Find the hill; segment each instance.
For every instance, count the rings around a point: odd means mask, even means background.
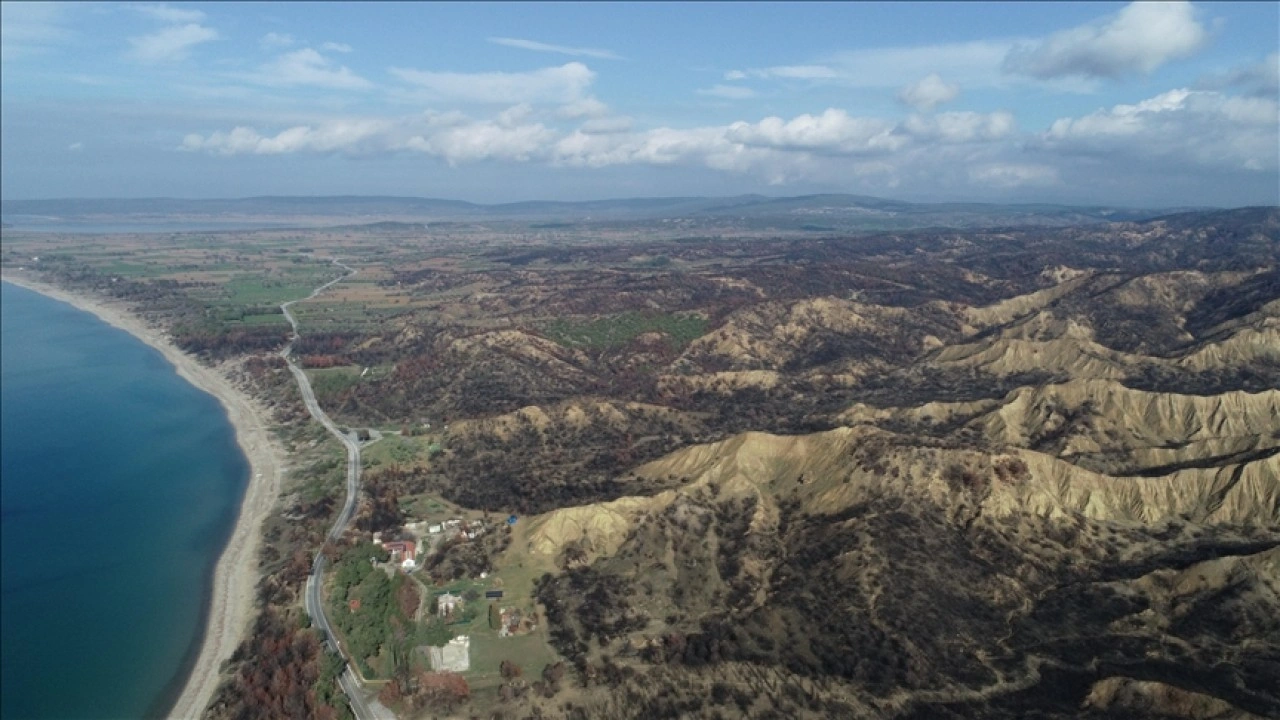
[[[230,199],[182,199],[172,198],[5,200],[0,205],[5,221],[18,227],[36,229],[45,224],[158,221],[299,222],[308,225],[371,224],[387,221],[414,223],[461,221],[547,222],[555,220],[569,225],[672,220],[725,223],[824,232],[858,229],[904,229],[934,227],[1066,226],[1080,224],[1146,220],[1170,211],[1098,207],[939,203],[913,203],[850,195],[821,195],[779,198],[750,195],[727,198],[638,198],[575,202],[530,201],[489,205],[428,198],[371,196],[297,197],[257,197]]]

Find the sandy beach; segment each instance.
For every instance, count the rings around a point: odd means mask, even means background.
[[[169,718],[199,718],[219,684],[219,670],[241,641],[253,617],[258,555],[262,525],[279,495],[284,452],[269,434],[271,412],[241,391],[217,370],[203,365],[174,346],[164,334],[129,311],[123,302],[83,297],[28,278],[4,274],[3,280],[67,303],[125,331],[162,353],[183,379],[218,399],[225,409],[239,445],[250,464],[250,478],[233,532],[216,565],[209,615],[197,657]]]

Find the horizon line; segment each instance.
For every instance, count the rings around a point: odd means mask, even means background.
[[[950,199],[946,200],[907,200],[891,197],[850,193],[831,192],[790,195],[769,195],[758,193],[746,193],[734,195],[621,196],[595,199],[566,200],[530,199],[496,202],[479,202],[452,198],[421,195],[339,194],[292,195],[254,195],[223,197],[140,196],[134,197],[58,197],[0,198],[0,204],[54,202],[132,202],[155,201],[190,202],[229,202],[259,200],[314,200],[337,199],[421,201],[441,202],[479,207],[496,207],[529,204],[547,204],[574,205],[615,202],[660,201],[732,200],[753,198],[766,201],[815,199],[827,197],[836,198],[854,198],[911,205],[1043,206],[1057,206],[1071,208],[1101,208],[1155,210],[1224,210],[1254,207],[1278,207],[1280,203],[1274,205],[1260,204],[1222,205],[1142,204],[1127,205],[1059,200],[1023,200],[1002,202],[987,200]]]

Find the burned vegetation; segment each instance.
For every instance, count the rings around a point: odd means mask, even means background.
[[[490,662],[488,685],[441,676],[397,675],[384,700],[426,716],[448,712],[498,718],[1280,717],[1280,294],[1280,212],[1262,208],[1080,226],[866,233],[758,232],[712,236],[556,234],[556,240],[525,241],[525,232],[444,240],[406,228],[370,228],[329,239],[361,268],[362,281],[338,284],[339,299],[313,302],[295,350],[326,410],[344,425],[372,428],[401,443],[367,464],[353,536],[326,548],[334,559],[375,533],[393,533],[429,502],[458,515],[520,519],[481,536],[432,546],[417,576],[439,587],[497,573],[517,577],[552,662]],[[306,416],[277,352],[287,333],[265,309],[272,285],[245,289],[239,308],[192,280],[111,280],[84,263],[54,255],[48,271],[62,281],[144,304],[186,347],[211,359],[242,357],[241,377],[294,431],[291,450],[306,449],[308,482],[294,489],[267,526],[259,628],[234,659],[210,717],[327,716],[337,707],[332,671],[298,607],[311,556],[341,504],[340,458],[298,428]],[[334,273],[310,256],[287,267],[311,280]]]

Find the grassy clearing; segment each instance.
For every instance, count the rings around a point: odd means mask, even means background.
[[[495,631],[488,630],[486,617],[485,631],[471,635],[471,669],[466,675],[473,688],[496,686],[502,683],[499,667],[503,660],[510,660],[522,668],[524,676],[531,681],[538,678],[545,664],[557,662],[560,658],[549,645],[541,627],[535,632],[500,639]]]
[[[396,464],[404,466],[418,466],[425,465],[430,456],[430,448],[434,442],[426,436],[408,437],[392,434],[383,436],[382,440],[370,446],[361,453],[367,467],[374,467],[386,464]]]
[[[359,384],[362,380],[361,375],[363,368],[358,366],[345,366],[341,367],[314,369],[305,370],[317,398],[322,400],[334,397]]]
[[[407,517],[417,520],[425,520],[431,522],[442,521],[454,517],[459,517],[462,513],[453,505],[431,494],[424,493],[419,495],[405,496],[400,498],[401,508]],[[371,451],[377,445],[370,447]]]
[[[622,345],[645,333],[654,332],[666,334],[674,345],[681,347],[706,333],[706,320],[698,315],[686,314],[656,314],[636,312],[628,312],[623,314],[585,321],[577,320],[554,320],[543,328],[548,337],[558,343],[570,347],[589,347],[596,348]]]

